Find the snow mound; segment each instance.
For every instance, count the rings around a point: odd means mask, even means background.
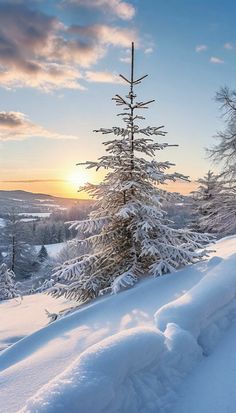
[[[196,362],[201,355],[201,350],[190,334],[181,330],[173,324],[168,326],[166,335],[154,328],[133,328],[110,337],[91,347],[87,350],[66,370],[41,389],[35,396],[30,399],[19,413],[63,413],[67,411],[71,413],[86,413],[90,412],[97,413],[107,412],[112,413],[134,413],[138,412],[153,413],[157,411],[157,406],[166,405],[165,384],[174,389],[182,378]]]
[[[215,256],[209,264],[210,271],[200,282],[181,297],[163,306],[155,313],[154,317],[157,328],[164,332],[169,323],[175,323],[185,330],[190,332],[201,345],[205,353],[209,352],[214,344],[219,338],[223,330],[229,326],[232,320],[236,318],[236,304],[235,300],[236,294],[236,273],[235,269],[236,257],[236,253],[225,260],[218,260]],[[214,263],[215,265],[211,268]]]

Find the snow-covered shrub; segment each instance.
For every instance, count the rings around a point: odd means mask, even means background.
[[[20,293],[18,290],[17,285],[20,283],[15,283],[15,275],[13,271],[7,268],[7,266],[4,262],[0,267],[0,301],[3,300],[11,299],[16,297],[20,297]]]
[[[54,275],[62,280],[66,279],[69,284],[62,287],[57,285],[51,289],[51,293],[57,297],[63,294],[68,298],[84,302],[101,294],[108,291],[118,292],[123,287],[133,285],[139,278],[151,274],[155,276],[161,275],[185,265],[196,262],[206,256],[207,252],[203,248],[208,242],[207,236],[186,230],[173,228],[172,222],[168,220],[163,206],[177,200],[179,195],[166,191],[163,187],[166,183],[188,178],[178,173],[169,171],[173,165],[168,161],[155,160],[155,153],[172,146],[165,142],[155,142],[153,136],[162,138],[167,134],[163,130],[163,126],[149,126],[141,128],[137,121],[145,119],[138,113],[153,101],[137,101],[134,89],[142,79],[134,79],[132,57],[132,72],[130,80],[121,76],[129,85],[128,95],[124,97],[117,95],[113,98],[117,105],[123,108],[123,112],[118,114],[124,119],[125,127],[102,128],[96,131],[106,135],[114,135],[113,139],[104,141],[107,154],[99,158],[97,162],[85,162],[86,168],[104,169],[108,171],[104,181],[98,184],[88,184],[83,188],[96,202],[95,209],[91,212],[88,220],[74,222],[70,227],[88,235],[86,239],[77,241],[88,253],[65,262],[62,266],[57,268]]]

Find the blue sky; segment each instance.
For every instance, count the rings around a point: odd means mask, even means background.
[[[0,1],[0,147],[1,189],[22,189],[68,196],[77,196],[77,186],[85,180],[98,181],[102,176],[76,168],[76,162],[95,159],[103,153],[102,138],[92,132],[94,128],[115,126],[117,110],[110,98],[116,93],[126,93],[125,85],[118,83],[117,73],[129,74],[129,45],[133,39],[136,45],[136,75],[149,74],[148,79],[136,90],[141,99],[156,98],[155,102],[146,114],[146,124],[154,126],[164,124],[168,134],[166,139],[171,143],[178,143],[180,147],[163,151],[160,157],[176,163],[176,171],[189,175],[193,180],[202,175],[212,166],[206,158],[204,148],[215,143],[212,137],[223,124],[214,96],[219,87],[226,85],[235,89],[236,43],[234,18],[236,11],[236,3],[232,0],[110,0],[8,1]]]

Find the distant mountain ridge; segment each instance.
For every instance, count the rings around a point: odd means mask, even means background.
[[[47,194],[39,193],[34,193],[21,190],[0,190],[0,214],[4,214],[14,209],[17,213],[21,212],[51,212],[57,209],[59,210],[66,209],[72,206],[84,204],[83,205],[93,202],[90,200],[79,199],[73,198],[67,198],[59,197]]]

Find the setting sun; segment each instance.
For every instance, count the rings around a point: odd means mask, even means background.
[[[82,170],[74,170],[76,171],[71,172],[68,177],[67,180],[69,184],[78,189],[81,187],[89,181],[89,178],[88,173]]]

